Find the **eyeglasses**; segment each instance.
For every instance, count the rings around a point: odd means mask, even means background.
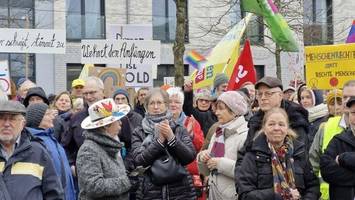
[[[264,92],[257,92],[256,95],[257,98],[262,98],[263,94],[266,98],[270,98],[273,94],[281,92],[282,91],[266,91]]]
[[[156,105],[159,107],[163,105],[164,103],[165,102],[157,101],[156,102],[154,101],[151,102],[150,101],[148,105],[152,107],[154,107]]]
[[[89,92],[85,92],[81,93],[83,94],[83,96],[93,95],[97,93],[99,91],[87,91]]]
[[[7,121],[11,122],[9,123],[14,123],[20,120],[22,120],[20,119],[22,118],[17,115],[6,114],[2,114],[1,116],[0,114],[0,122],[1,124],[6,122]]]

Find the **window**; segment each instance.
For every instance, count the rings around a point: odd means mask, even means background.
[[[105,38],[105,23],[104,4],[104,0],[67,0],[66,4],[67,8],[66,25],[67,40],[93,39],[100,39]]]
[[[333,34],[332,11],[332,0],[310,0],[308,1],[304,1],[304,41],[305,45],[324,44],[333,44]]]
[[[157,74],[157,79],[154,79],[154,84],[153,82],[154,87],[159,87],[163,85],[164,85],[164,77],[174,77],[175,75],[175,68],[173,64],[160,64],[162,65],[158,65]],[[189,75],[188,73],[189,65],[184,65],[184,76],[188,76]]]
[[[261,16],[253,15],[247,27],[246,26],[246,31],[245,38],[249,39],[251,43],[251,45],[263,45],[264,43],[264,26],[263,19]],[[246,16],[246,12],[242,12],[241,5],[239,2],[236,2],[231,12],[231,23],[233,24],[237,24],[243,18]]]
[[[35,28],[34,21],[34,15],[35,17],[34,8],[34,0],[0,0],[0,28]],[[16,83],[18,79],[25,76],[26,68],[25,66],[27,65],[27,75],[30,80],[35,81],[35,54],[16,54],[0,53],[0,60],[8,60],[9,64],[10,72],[11,79]]]
[[[265,66],[263,65],[254,65],[255,71],[256,71],[257,79],[258,80],[259,80],[265,76]]]
[[[159,40],[162,42],[166,43],[170,43],[175,41],[176,25],[176,5],[174,0],[154,0],[152,1],[153,5],[153,39],[155,40]],[[188,42],[188,21],[186,21],[185,38],[185,42]],[[186,19],[188,19],[188,1],[186,1]]]

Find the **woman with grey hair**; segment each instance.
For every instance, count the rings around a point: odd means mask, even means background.
[[[208,200],[232,200],[236,199],[235,195],[236,193],[234,176],[235,178],[234,170],[237,157],[237,153],[243,146],[246,139],[248,130],[246,121],[244,116],[248,108],[247,103],[242,95],[235,91],[228,91],[221,94],[218,98],[216,104],[216,113],[218,120],[211,128],[210,130],[214,133],[209,144],[208,149],[200,152],[197,157],[200,172],[204,175],[209,177],[209,189]]]
[[[80,191],[79,196],[80,200],[86,200],[103,199],[108,200],[112,199],[129,200],[129,190],[131,185],[126,173],[125,167],[120,152],[122,145],[119,140],[118,135],[121,128],[120,119],[128,113],[130,109],[128,105],[116,105],[113,99],[104,99],[93,104],[88,108],[89,116],[81,123],[81,127],[87,130],[84,132],[85,140],[78,153],[76,164]]]
[[[195,158],[196,153],[192,143],[191,138],[184,127],[176,123],[173,119],[172,114],[168,111],[169,101],[169,97],[166,92],[158,88],[151,89],[145,99],[144,106],[147,112],[142,122],[142,126],[135,129],[132,136],[132,145],[134,162],[137,167],[142,167],[146,169],[142,177],[141,183],[137,192],[137,199],[173,199],[196,200],[195,191],[192,184],[192,178],[184,166],[192,162]]]

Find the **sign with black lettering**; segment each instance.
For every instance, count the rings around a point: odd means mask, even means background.
[[[125,83],[126,87],[153,87],[152,67],[150,65],[134,64],[130,65],[128,64],[122,65],[122,64],[118,67],[126,69],[126,73],[125,74],[126,81]]]
[[[66,42],[66,32],[63,30],[39,29],[18,29],[0,28],[0,52],[9,53],[32,53],[55,54],[65,54]]]
[[[130,64],[128,65],[137,64],[156,65],[160,63],[160,41],[146,40],[82,40],[81,45],[81,61],[84,65],[85,63],[92,64],[102,64],[109,63]]]
[[[305,47],[306,71],[306,81],[308,86],[312,88],[321,89],[327,89],[342,88],[344,83],[350,80],[355,80],[355,43],[347,43],[349,44],[327,45],[317,46],[313,46]]]

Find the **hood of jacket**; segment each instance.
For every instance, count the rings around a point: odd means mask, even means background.
[[[110,156],[115,157],[116,154],[119,153],[120,149],[122,148],[122,144],[117,140],[101,132],[93,130],[87,130],[83,132],[85,139],[91,140],[93,141],[102,147]]]

